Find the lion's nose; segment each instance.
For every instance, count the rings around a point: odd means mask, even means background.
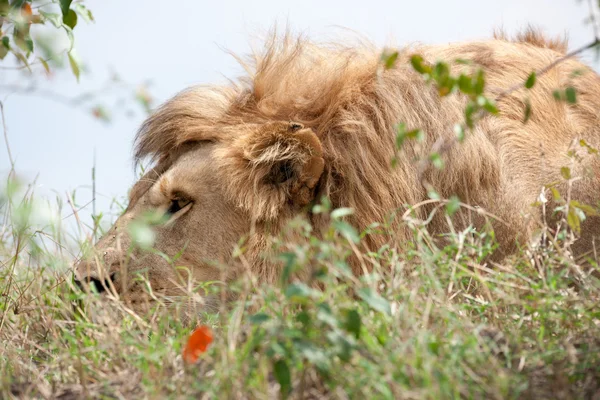
[[[99,271],[87,262],[80,262],[75,269],[74,284],[84,291],[87,286],[91,289],[93,285],[96,292],[101,293],[108,291],[111,286],[111,283],[115,281],[116,273],[103,273],[103,271]]]
[[[81,290],[85,290],[86,284],[91,290],[92,286],[97,293],[102,293],[108,291],[115,277],[115,272],[106,279],[102,280],[92,276],[86,277],[81,280],[76,278],[74,280],[75,285],[77,285]]]

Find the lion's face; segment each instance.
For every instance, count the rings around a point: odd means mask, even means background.
[[[307,203],[295,204],[291,197],[306,200],[323,169],[323,161],[314,147],[315,133],[296,124],[282,123],[270,123],[248,127],[235,140],[215,141],[196,141],[180,145],[152,170],[144,175],[131,189],[129,207],[96,246],[95,256],[82,261],[76,266],[76,277],[79,282],[93,283],[98,291],[108,293],[114,292],[128,301],[134,310],[142,310],[155,298],[162,296],[166,299],[184,295],[200,283],[210,281],[229,281],[235,276],[237,268],[232,256],[233,247],[245,236],[249,243],[265,243],[256,239],[256,225],[271,225],[284,214],[293,214]],[[155,239],[151,249],[141,247],[136,242],[135,227],[150,216],[163,216],[153,227]]]
[[[185,152],[163,173],[159,176],[153,171],[147,174],[133,187],[128,209],[96,246],[102,268],[97,268],[94,262],[81,262],[77,268],[77,278],[93,281],[99,291],[110,289],[111,283],[116,292],[129,297],[133,303],[146,300],[147,282],[151,285],[153,293],[171,296],[182,295],[190,282],[216,281],[223,279],[221,268],[230,264],[233,246],[249,229],[250,221],[246,213],[227,199],[215,173],[213,153],[216,145],[209,143],[200,143]],[[145,251],[132,242],[132,221],[140,221],[151,214],[162,215],[161,222],[152,227],[156,237],[151,251]]]

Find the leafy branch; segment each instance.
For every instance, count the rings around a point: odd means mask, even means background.
[[[443,167],[442,156],[453,148],[455,144],[463,141],[467,130],[473,129],[476,123],[487,115],[499,113],[496,105],[513,92],[524,87],[530,90],[535,84],[536,80],[567,60],[578,56],[588,50],[600,47],[600,39],[596,35],[593,41],[568,53],[529,75],[526,81],[513,85],[502,91],[492,100],[484,95],[485,87],[485,74],[481,68],[472,74],[461,74],[456,77],[451,76],[448,64],[444,62],[438,62],[432,65],[426,63],[420,55],[416,54],[409,58],[413,69],[424,77],[427,82],[437,85],[439,96],[444,97],[456,92],[466,95],[469,99],[465,108],[465,121],[454,126],[455,135],[450,137],[440,136],[433,144],[430,149],[429,156],[420,160],[417,167],[418,175],[422,183],[430,193],[432,188],[423,175],[432,166],[439,168]],[[424,134],[418,129],[407,131],[405,125],[399,124],[396,143],[398,150],[406,138],[421,140]],[[576,103],[576,94],[573,88],[567,88],[563,93],[557,91],[553,94],[557,100],[565,100],[570,103]],[[398,58],[398,52],[382,55],[383,67],[387,69],[393,68]],[[530,105],[526,104],[524,123],[528,120],[531,111]],[[395,165],[396,159],[393,159],[391,164]]]
[[[66,53],[69,64],[74,75],[78,80],[80,73],[80,64],[74,49],[74,36],[73,31],[80,19],[90,22],[94,21],[93,13],[84,6],[81,1],[75,2],[71,0],[53,0],[40,6],[32,7],[31,2],[22,0],[0,0],[0,60],[4,60],[8,54],[13,54],[20,65],[14,66],[2,66],[1,69],[28,69],[31,73],[31,66],[35,63],[40,63],[49,74],[51,70],[49,62],[54,61],[59,61],[62,55]],[[55,52],[51,47],[49,42],[42,40],[37,40],[35,44],[30,34],[31,25],[49,25],[58,30],[64,31],[69,40],[69,48],[61,52]]]
[[[537,71],[532,72],[530,77],[534,76],[536,79],[544,75],[560,64],[564,62],[569,59],[573,58],[581,54],[586,51],[600,46],[600,38],[596,37],[593,41],[587,44],[568,53],[552,62],[541,69]],[[526,80],[525,84],[523,83],[516,84],[506,89],[496,96],[495,101],[498,102],[515,91],[525,86],[531,88],[533,84],[528,85]],[[531,82],[531,78],[528,78],[529,82]]]

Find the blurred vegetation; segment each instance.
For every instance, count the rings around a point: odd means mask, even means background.
[[[37,95],[52,101],[83,110],[102,122],[109,122],[114,118],[114,114],[125,111],[125,115],[130,116],[135,114],[129,104],[135,102],[144,114],[150,112],[154,101],[149,89],[150,82],[131,83],[123,81],[116,71],[112,71],[109,80],[99,89],[67,95],[59,87],[55,90],[48,89],[42,82],[52,80],[54,75],[68,69],[75,79],[79,82],[87,72],[88,66],[79,57],[76,47],[76,35],[82,23],[90,24],[95,21],[92,12],[82,0],[44,0],[30,1],[18,0],[12,1],[0,0],[0,71],[13,72],[11,80],[0,83],[0,90],[6,94]],[[107,106],[107,98],[117,98],[113,106]],[[18,71],[25,73],[18,75],[13,74]]]
[[[0,59],[4,60],[8,54],[12,54],[21,64],[21,68],[27,68],[30,72],[32,63],[38,63],[42,65],[47,73],[51,73],[51,63],[55,66],[61,66],[65,56],[75,77],[79,80],[81,67],[74,46],[75,42],[74,31],[80,19],[90,23],[94,21],[93,15],[82,2],[69,0],[57,0],[40,2],[16,1],[0,0],[0,24],[1,34]],[[45,27],[53,27],[55,31],[64,32],[69,42],[66,49],[57,49],[54,45],[56,32],[48,32],[34,41],[31,30],[36,24]]]

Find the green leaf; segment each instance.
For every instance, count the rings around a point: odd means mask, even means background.
[[[45,12],[41,10],[40,9],[40,14],[47,20],[51,22],[56,28],[60,28],[62,25],[62,17],[60,14],[54,13]]]
[[[286,350],[282,344],[278,342],[273,342],[267,349],[267,354],[271,357],[274,355],[286,356]]]
[[[439,194],[430,186],[427,193],[428,197],[429,198],[433,200],[440,200],[441,198]]]
[[[333,328],[337,328],[339,324],[337,319],[332,313],[331,309],[326,303],[322,303],[318,305],[318,310],[316,315],[316,319],[328,325]]]
[[[406,126],[403,122],[397,125],[396,146],[399,150],[406,139],[415,139],[418,141],[422,141],[424,138],[424,132],[420,129],[415,129],[408,131],[406,130]]]
[[[485,81],[484,72],[481,68],[480,70],[478,70],[475,78],[475,82],[473,86],[474,92],[477,96],[483,94],[485,86]]]
[[[578,233],[580,232],[580,226],[581,222],[579,216],[578,216],[575,208],[570,208],[567,215],[567,222],[570,228],[574,231]]]
[[[525,107],[524,114],[523,123],[527,123],[531,116],[532,109],[530,100],[527,98],[525,101]]]
[[[22,53],[13,51],[13,54],[16,56],[18,60],[22,62],[29,71],[30,72],[32,72],[28,61],[27,59]]]
[[[462,65],[471,65],[474,63],[471,60],[459,58],[457,59],[455,59],[455,63]]]
[[[399,53],[396,51],[390,54],[386,53],[382,54],[382,60],[384,64],[385,69],[390,69],[394,67],[398,57]]]
[[[349,310],[346,314],[346,319],[344,323],[344,327],[348,332],[353,334],[358,340],[360,336],[361,325],[362,325],[360,314],[355,310]]]
[[[66,15],[63,15],[63,22],[64,24],[72,29],[77,25],[78,18],[77,13],[73,10],[70,9]]]
[[[339,220],[335,220],[332,224],[335,230],[344,236],[348,240],[354,243],[360,243],[360,237],[354,227],[344,221]]]
[[[449,216],[453,215],[459,210],[460,206],[460,201],[458,197],[456,196],[452,196],[446,205],[446,211]]]
[[[412,65],[415,70],[421,74],[431,73],[431,67],[425,64],[424,61],[423,57],[419,55],[413,55],[410,60]]]
[[[587,143],[584,139],[581,139],[579,142],[580,146],[586,148],[588,152],[588,154],[597,154],[599,153],[598,149],[593,147]]]
[[[388,301],[382,297],[377,293],[370,288],[366,287],[358,290],[358,294],[360,298],[364,300],[370,307],[377,311],[384,313],[384,314],[391,315],[391,307]]]
[[[156,209],[152,210],[148,210],[141,214],[140,220],[147,224],[151,226],[162,225],[166,223],[170,218],[169,214]]]
[[[571,104],[575,104],[577,102],[576,95],[576,90],[572,87],[568,87],[567,89],[566,87],[565,93],[566,101]]]
[[[305,284],[303,283],[295,283],[290,285],[286,288],[285,295],[288,299],[293,299],[297,301],[300,300],[300,301],[307,300],[311,297],[314,291]]]
[[[472,129],[474,127],[474,123],[473,114],[474,114],[476,109],[475,105],[476,104],[471,101],[467,105],[465,109],[465,122],[467,126],[468,127]]]
[[[291,389],[291,375],[290,370],[285,360],[281,359],[275,362],[273,366],[273,372],[275,377],[281,388],[281,392],[282,396],[287,396]]]
[[[295,269],[297,257],[295,253],[291,252],[283,252],[277,257],[284,261],[284,265],[281,276],[281,283],[287,283],[289,278],[292,274]]]
[[[9,12],[10,8],[8,0],[0,0],[0,16],[7,16]]]
[[[435,80],[439,87],[440,96],[444,96],[450,93],[453,83],[453,82],[450,78],[450,70],[448,64],[444,62],[437,62],[434,67],[433,72],[433,76]]]
[[[22,8],[22,7],[25,2],[25,0],[13,0],[10,6],[13,10],[18,10]]]
[[[338,208],[331,212],[331,218],[335,219],[339,219],[346,216],[354,214],[354,210],[351,208]]]
[[[81,3],[77,3],[73,5],[73,9],[83,18],[85,22],[89,23],[91,22],[95,22],[92,12],[88,9],[82,4]]]
[[[587,216],[598,216],[599,214],[598,210],[591,206],[586,204],[583,204],[575,200],[571,200],[569,204],[571,206],[569,207],[574,207],[579,209],[583,211]]]
[[[47,74],[50,74],[51,71],[50,70],[49,63],[48,65],[47,61],[40,57],[38,57],[38,59],[44,68]]]
[[[66,16],[68,13],[70,9],[70,6],[72,2],[72,0],[59,0],[61,12],[62,12],[63,16]]]
[[[434,75],[439,78],[443,78],[448,77],[450,73],[448,64],[440,61],[435,64],[434,69]]]
[[[480,96],[480,98],[483,98],[481,106],[487,111],[492,114],[497,114],[498,110],[494,102],[486,97]]]
[[[8,36],[3,36],[5,37],[2,37],[0,48],[0,60],[4,59],[5,57],[8,53],[10,49],[10,41]]]
[[[305,311],[303,311],[296,314],[296,318],[298,322],[305,326],[308,326],[311,321],[311,317],[309,313]]]
[[[406,137],[406,127],[405,123],[399,123],[396,129],[397,130],[396,141],[396,146],[399,150],[401,148],[404,141]]]
[[[258,325],[263,323],[269,320],[270,318],[269,314],[263,313],[258,313],[249,317],[249,320],[251,324]]]
[[[33,51],[33,42],[29,34],[29,25],[25,25],[20,28],[15,27],[13,31],[13,40],[16,45],[28,55]]]
[[[68,54],[69,63],[72,71],[78,82],[79,82],[80,74],[80,68],[79,63],[77,59],[77,57],[74,53],[74,51],[70,51]]]
[[[455,124],[454,127],[454,132],[459,142],[463,142],[465,137],[465,132],[463,126],[460,124]]]
[[[473,93],[473,88],[471,79],[468,75],[462,74],[459,77],[458,82],[458,86],[461,92],[465,94],[469,94]]]
[[[559,199],[560,201],[561,197],[560,192],[554,187],[552,186],[548,189],[550,189],[553,196],[553,199],[558,201]]]
[[[342,362],[346,362],[350,361],[352,353],[353,347],[349,342],[346,335],[342,335],[340,332],[334,331],[330,331],[326,333],[327,340],[334,346],[333,350]]]
[[[330,358],[325,354],[324,349],[316,346],[312,343],[306,340],[300,340],[294,345],[298,351],[306,360],[314,365],[322,371],[326,371],[330,369]]]
[[[27,52],[29,53],[33,52],[34,48],[33,40],[28,36],[29,37],[25,38],[25,46],[26,44]]]
[[[424,132],[420,129],[413,129],[413,130],[406,132],[406,137],[410,139],[414,139],[420,142],[424,139]]]
[[[439,350],[441,343],[437,340],[434,339],[427,344],[428,347],[430,352],[437,356],[439,355]]]
[[[530,89],[535,85],[536,81],[536,73],[534,70],[529,76],[526,81],[525,83],[525,87],[528,89]]]
[[[132,221],[128,226],[128,231],[130,235],[133,242],[138,246],[143,249],[150,249],[154,245],[155,237],[155,233],[149,225],[140,221]]]
[[[429,159],[432,163],[434,167],[438,169],[442,169],[444,165],[443,159],[441,157],[439,153],[435,152],[431,154],[430,153]]]
[[[560,90],[557,89],[553,91],[553,96],[555,100],[560,101],[562,100],[562,95]]]
[[[562,167],[561,170],[561,174],[563,178],[567,180],[571,178],[571,172],[569,168],[570,167]]]

